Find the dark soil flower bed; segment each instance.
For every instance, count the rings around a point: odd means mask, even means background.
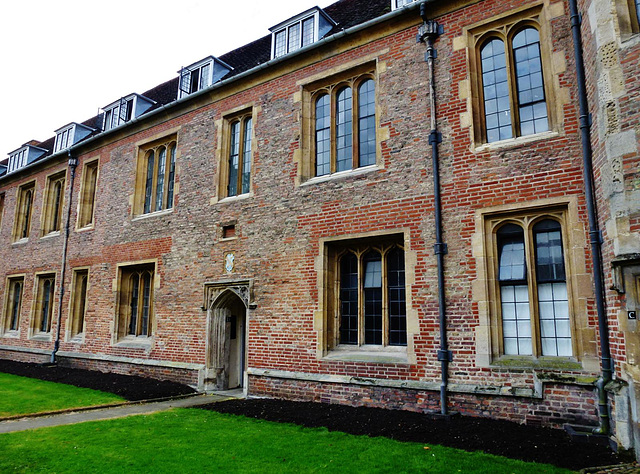
[[[564,431],[521,425],[511,422],[461,416],[442,418],[426,414],[406,411],[268,399],[248,399],[227,401],[201,406],[205,409],[278,422],[287,422],[309,427],[325,427],[330,430],[360,435],[382,436],[398,440],[422,443],[426,446],[437,444],[472,451],[480,451],[516,459],[550,464],[575,470],[595,466],[609,466],[631,461],[614,453],[606,446],[574,442]],[[148,378],[37,364],[16,362],[0,359],[0,372],[13,374],[113,393],[131,401],[145,400],[177,396],[195,392],[192,388],[181,384]]]
[[[436,444],[471,451],[478,451],[526,461],[551,464],[574,470],[596,466],[607,466],[631,461],[618,455],[605,446],[574,442],[563,430],[534,427],[503,421],[463,416],[453,416],[446,418],[435,417],[431,415],[406,411],[336,405],[308,402],[298,402],[270,399],[247,399],[206,405],[199,408],[272,421],[292,423],[309,427],[325,427],[332,431],[339,431],[359,435],[382,436],[398,440],[422,443],[426,446]]]
[[[112,393],[130,401],[137,401],[179,396],[194,393],[194,389],[185,385],[168,381],[161,381],[154,379],[136,376],[131,376],[87,370],[62,367],[55,365],[45,365],[33,363],[26,363],[0,359],[0,372],[71,385]]]

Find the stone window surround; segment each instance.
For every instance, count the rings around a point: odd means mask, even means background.
[[[86,318],[87,301],[90,288],[90,267],[77,267],[72,269],[72,274],[71,291],[69,301],[68,317],[66,323],[66,329],[65,340],[69,342],[84,342]],[[84,296],[80,294],[83,278],[87,278]],[[81,318],[83,323],[80,327],[79,323]]]
[[[13,241],[16,242],[28,240],[31,230],[33,218],[33,208],[35,203],[36,189],[36,181],[32,180],[19,186],[17,189],[16,198],[16,205],[13,235]],[[28,210],[26,200],[30,190],[30,203],[28,203]],[[26,235],[23,235],[23,231],[26,227]]]
[[[33,293],[36,297],[33,301],[31,315],[31,320],[29,328],[29,338],[34,339],[48,341],[52,340],[52,336],[51,332],[55,309],[54,305],[57,292],[57,276],[55,272],[47,271],[49,272],[37,272],[35,275],[34,288]],[[50,295],[48,303],[48,312],[47,316],[48,320],[47,327],[44,331],[40,327],[42,320],[43,314],[42,314],[45,296],[44,291],[44,285],[47,280],[53,280],[53,289],[50,290]]]
[[[454,49],[466,48],[469,71],[468,81],[461,81],[459,87],[460,97],[467,100],[467,113],[461,117],[463,125],[467,123],[471,130],[471,138],[475,151],[484,151],[488,148],[499,147],[506,145],[517,146],[524,142],[548,139],[560,133],[564,106],[568,101],[568,90],[561,88],[558,76],[566,70],[563,51],[553,51],[550,23],[551,19],[564,14],[563,4],[558,3],[550,5],[539,2],[537,5],[520,8],[464,28],[462,37],[454,39]],[[511,38],[510,34],[525,26],[534,26],[540,34],[541,57],[549,124],[549,131],[516,137],[487,144],[484,124],[484,106],[482,100],[482,90],[480,48],[488,37],[495,35]],[[511,87],[512,95],[515,91],[515,82]]]
[[[179,141],[179,131],[181,127],[175,127],[138,142],[135,145],[135,155],[137,158],[135,172],[135,185],[134,192],[130,202],[132,202],[131,213],[133,219],[172,212],[175,206],[176,200],[179,190],[179,185],[178,181],[179,171],[180,148],[177,145]],[[175,169],[173,195],[173,202],[171,207],[165,207],[161,210],[144,213],[147,166],[147,159],[148,151],[155,148],[165,145],[167,148],[166,158],[168,159],[170,155],[168,150],[172,143],[175,145]],[[169,168],[165,168],[165,184],[168,183]],[[153,191],[155,191],[155,177],[154,179]],[[166,199],[167,190],[165,189],[164,194]]]
[[[77,208],[77,213],[76,230],[94,228],[95,224],[95,210],[97,187],[99,176],[99,166],[100,158],[98,158],[88,160],[83,163],[81,187],[79,193]]]
[[[386,70],[386,64],[377,60],[378,56],[387,52],[387,50],[383,50],[333,68],[298,81],[297,85],[301,87],[300,92],[295,94],[294,101],[301,103],[301,148],[295,151],[294,159],[298,164],[298,172],[295,183],[299,185],[309,182],[323,182],[334,177],[340,177],[360,172],[360,170],[372,168],[377,169],[382,167],[381,142],[388,138],[388,130],[380,127],[380,112],[379,80],[380,74]],[[316,176],[315,161],[315,147],[314,98],[321,89],[337,86],[341,83],[347,84],[350,79],[363,77],[367,76],[375,81],[375,94],[376,114],[375,119],[376,141],[376,160],[375,165],[368,166],[322,176]]]
[[[345,235],[339,237],[321,238],[319,242],[319,254],[316,258],[314,266],[317,274],[318,306],[314,313],[314,326],[318,339],[317,354],[318,359],[368,362],[375,363],[391,363],[412,364],[416,362],[416,356],[412,340],[418,331],[418,316],[417,311],[412,304],[411,287],[415,281],[416,252],[411,249],[409,239],[409,229],[399,228],[398,229]],[[397,240],[404,247],[405,269],[407,342],[407,346],[370,346],[358,347],[339,345],[337,341],[337,322],[334,322],[335,315],[334,306],[335,289],[330,287],[331,283],[336,278],[331,278],[326,270],[336,264],[334,248],[351,243],[372,243],[377,240]]]
[[[480,209],[476,211],[472,250],[476,261],[477,279],[472,282],[472,299],[478,306],[479,323],[475,330],[476,362],[477,367],[508,368],[545,368],[561,370],[576,370],[597,371],[599,366],[597,353],[595,328],[589,325],[587,311],[587,301],[593,298],[591,279],[586,266],[585,248],[587,247],[585,225],[578,217],[578,204],[576,195],[560,198],[547,198],[523,203],[503,205]],[[497,247],[494,230],[499,223],[505,221],[511,216],[543,216],[552,214],[560,217],[566,268],[570,310],[572,317],[572,333],[574,357],[554,357],[506,356],[501,353],[501,324],[499,316],[499,303],[498,282],[496,277]]]
[[[18,338],[20,334],[20,323],[23,310],[23,306],[25,289],[25,284],[26,274],[14,274],[6,276],[5,285],[5,293],[4,297],[2,325],[0,327],[0,336],[7,337]],[[12,315],[13,307],[13,291],[12,291],[14,284],[19,282],[21,286],[18,314],[17,329],[10,329],[10,319]]]
[[[157,320],[155,316],[155,305],[156,293],[160,286],[160,280],[158,272],[158,263],[157,259],[148,259],[144,260],[117,263],[116,277],[113,281],[113,288],[115,304],[114,324],[112,334],[112,345],[118,347],[151,350],[157,329]],[[123,274],[133,271],[149,269],[153,267],[152,273],[150,303],[149,324],[149,329],[150,335],[146,336],[139,336],[129,335],[127,326],[129,322],[128,316],[124,308],[127,305],[125,300],[127,295],[123,291]]]
[[[62,227],[63,213],[66,191],[67,169],[47,175],[46,180],[46,184],[44,194],[44,203],[41,220],[42,236],[46,236],[50,234],[59,234]],[[60,182],[60,195],[56,194],[56,185]]]

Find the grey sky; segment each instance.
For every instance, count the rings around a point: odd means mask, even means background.
[[[31,139],[42,141],[54,135],[55,130],[73,121],[81,122],[95,115],[100,108],[132,92],[140,93],[176,76],[179,69],[209,55],[218,56],[269,33],[268,28],[313,6],[327,7],[334,0],[232,0],[182,0],[178,1],[158,0],[112,0],[100,2],[83,0],[7,0],[0,5],[0,83],[2,92],[0,122],[0,160],[7,158],[7,154]]]

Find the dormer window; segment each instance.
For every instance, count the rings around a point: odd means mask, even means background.
[[[392,10],[395,10],[400,8],[406,5],[408,5],[416,1],[417,0],[391,0],[391,4]]]
[[[54,148],[54,154],[68,148],[74,144],[85,138],[92,133],[95,129],[76,123],[72,123],[55,131],[56,134]]]
[[[107,131],[129,121],[141,115],[152,107],[155,103],[154,101],[138,94],[130,94],[104,107],[103,106],[104,116],[103,130]]]
[[[8,168],[7,173],[11,173],[20,169],[26,166],[45,154],[48,150],[30,145],[24,145],[24,146],[14,151],[9,154]]]
[[[276,58],[287,54],[314,43],[331,31],[336,24],[329,16],[320,9],[316,7],[306,11],[294,17],[271,28],[272,36],[272,50],[271,59]]]
[[[183,68],[179,71],[180,77],[180,85],[178,93],[178,99],[207,88],[220,80],[230,72],[233,68],[227,64],[212,56],[210,56],[189,66]]]

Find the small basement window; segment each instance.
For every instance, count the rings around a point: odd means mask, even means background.
[[[316,42],[330,32],[336,24],[329,16],[320,9],[316,7],[302,13],[271,28],[272,36],[272,51],[271,58],[273,59],[287,54]]]

